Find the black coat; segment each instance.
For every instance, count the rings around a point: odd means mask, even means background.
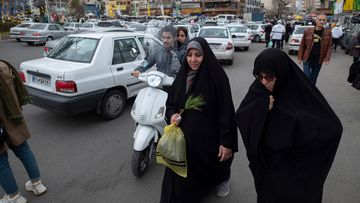
[[[274,49],[267,49],[258,56],[255,61],[254,75],[258,75],[260,72],[277,76],[273,92],[269,92],[258,80],[254,81],[236,113],[236,120],[247,151],[251,171],[254,177],[258,203],[321,203],[324,183],[335,156],[342,132],[342,124],[318,89],[310,83],[299,67],[282,51]],[[274,108],[269,111],[269,94],[274,96]]]
[[[236,125],[234,119],[235,110],[234,109],[229,81],[223,69],[217,61],[207,42],[202,38],[195,38],[191,41],[199,42],[203,50],[204,57],[200,67],[197,72],[191,87],[186,94],[187,71],[190,69],[186,59],[172,86],[167,103],[167,116],[169,117],[184,108],[185,103],[190,95],[204,97],[205,105],[201,107],[201,111],[197,110],[185,110],[182,115],[182,119],[179,125],[183,132],[186,140],[187,154],[188,174],[188,178],[183,178],[173,173],[170,169],[166,169],[163,181],[161,198],[161,202],[167,203],[172,202],[187,203],[191,202],[198,203],[203,199],[203,197],[223,181],[229,177],[232,159],[220,163],[218,155],[220,145],[230,148],[235,152],[238,151],[237,134]]]

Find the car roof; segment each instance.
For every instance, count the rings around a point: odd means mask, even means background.
[[[229,24],[227,25],[225,26],[227,27],[246,27],[242,24]]]
[[[124,37],[141,36],[153,36],[150,34],[141,33],[129,32],[103,32],[99,33],[95,32],[90,32],[92,33],[85,33],[73,34],[69,35],[70,37],[74,36],[78,37],[91,38],[99,39],[105,37],[111,37],[109,38],[116,37]]]
[[[296,26],[296,29],[301,28],[312,28],[316,26]]]
[[[223,26],[205,26],[200,29],[227,29],[227,27]]]

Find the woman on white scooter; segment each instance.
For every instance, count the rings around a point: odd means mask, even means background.
[[[169,93],[167,104],[167,116],[171,119],[171,123],[176,122],[183,132],[185,137],[187,150],[187,178],[183,178],[175,173],[170,169],[166,167],[162,185],[161,198],[160,203],[199,203],[207,194],[220,185],[225,187],[218,188],[218,196],[225,196],[229,192],[228,187],[230,175],[230,168],[233,158],[233,153],[238,151],[236,126],[234,120],[234,109],[229,81],[227,76],[223,69],[219,64],[205,39],[201,38],[195,38],[189,42],[185,55],[186,59],[181,67]],[[201,106],[201,110],[185,110],[179,120],[179,110],[184,108],[185,103],[189,96],[200,96],[204,99],[205,105]]]

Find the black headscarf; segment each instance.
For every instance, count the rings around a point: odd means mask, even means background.
[[[222,162],[218,156],[219,146],[222,145],[233,150],[233,152],[238,151],[237,140],[237,132],[234,117],[235,112],[232,100],[231,90],[228,78],[224,70],[219,64],[205,39],[201,38],[195,38],[188,42],[197,41],[201,46],[204,58],[194,78],[188,91],[186,93],[187,73],[191,69],[186,59],[181,67],[169,93],[167,104],[167,118],[184,108],[186,100],[191,96],[203,96],[205,105],[201,106],[201,111],[195,110],[185,110],[182,115],[182,119],[179,126],[183,132],[186,140],[187,150],[188,176],[185,180],[179,176],[173,175],[168,171],[164,177],[162,195],[162,202],[169,202],[168,195],[177,200],[176,202],[199,202],[210,190],[230,176],[230,167],[232,159]]]
[[[247,94],[241,103],[236,113],[236,121],[240,130],[250,163],[250,168],[254,176],[258,197],[258,202],[305,202],[309,203],[321,202],[322,191],[324,182],[333,161],[342,133],[342,126],[338,118],[318,89],[311,83],[301,70],[284,52],[277,49],[267,49],[258,55],[255,60],[253,74],[258,75],[262,73],[276,75],[276,81],[273,92],[269,92],[257,79],[252,83]],[[269,111],[269,94],[275,98],[273,109]]]

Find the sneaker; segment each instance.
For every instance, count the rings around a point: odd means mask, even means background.
[[[34,183],[30,182],[32,181],[30,180],[26,182],[25,186],[26,190],[32,192],[37,196],[38,196],[46,192],[47,190],[47,189],[42,183],[40,179],[38,182]]]
[[[216,195],[219,197],[224,197],[228,195],[229,193],[229,187],[230,179],[226,180],[219,184],[216,189],[217,189]]]
[[[5,195],[1,200],[0,198],[0,203],[27,203],[27,200],[22,196],[18,193],[15,197],[11,198],[10,197],[9,195]]]

